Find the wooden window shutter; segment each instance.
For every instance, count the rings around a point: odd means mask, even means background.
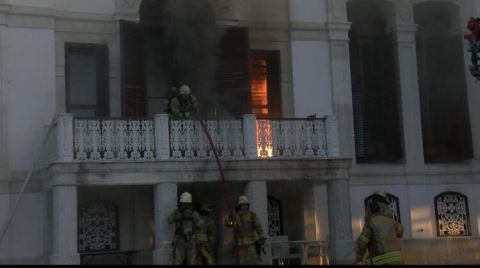
[[[280,58],[280,51],[272,51],[268,53],[268,68],[267,72],[268,90],[268,99],[270,114],[269,112],[270,116],[275,117],[282,117],[282,109],[281,86],[281,81]]]
[[[137,22],[121,21],[120,22],[121,53],[122,95],[122,116],[131,117],[142,116],[146,116],[146,90],[145,81],[143,45],[143,32],[141,26]]]
[[[400,123],[398,109],[398,101],[392,39],[388,36],[360,36],[352,35],[351,44],[352,93],[354,110],[356,151],[357,161],[377,161],[381,162],[396,161],[402,157],[401,144]]]
[[[227,111],[235,117],[239,117],[250,112],[250,87],[249,64],[249,49],[248,28],[238,27],[232,27],[227,29],[221,41],[221,55],[218,72],[217,81],[217,91],[221,101]]]

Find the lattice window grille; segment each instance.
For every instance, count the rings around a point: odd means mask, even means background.
[[[268,200],[268,219],[269,227],[268,232],[270,237],[272,237],[282,235],[281,224],[281,205],[280,201],[277,200],[269,197]]]
[[[469,214],[468,211],[468,202],[466,197],[462,194],[451,192],[439,194],[435,199],[435,207],[437,226],[437,232],[438,236],[467,236],[471,235]]]
[[[83,206],[79,208],[78,243],[79,252],[101,251],[118,250],[119,248],[118,219],[117,208],[115,205],[105,202],[95,202]]]

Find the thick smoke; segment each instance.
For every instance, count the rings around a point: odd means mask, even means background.
[[[161,66],[168,87],[185,84],[190,86],[192,93],[198,97],[201,111],[204,115],[213,115],[212,107],[218,102],[216,92],[216,76],[221,52],[220,47],[220,40],[223,30],[216,25],[214,10],[208,0],[144,0],[141,9],[142,24],[154,24],[161,29],[161,43],[159,47],[158,60]]]

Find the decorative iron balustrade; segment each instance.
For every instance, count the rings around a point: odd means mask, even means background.
[[[74,119],[74,160],[154,160],[154,143],[153,120],[146,119],[144,120],[115,120],[109,119],[105,120],[85,119]]]
[[[170,123],[170,142],[171,158],[176,159],[197,159],[214,158],[214,153],[202,128],[200,122],[192,120],[172,120]],[[242,124],[241,120],[219,120],[217,121],[207,121],[206,125],[217,150],[219,157],[226,159],[242,158],[244,154],[243,141]]]
[[[121,161],[130,160],[137,161],[173,159],[177,160],[208,159],[213,158],[213,151],[199,122],[192,120],[170,120],[168,114],[160,114],[151,119],[85,119],[75,118],[70,114],[60,114],[57,121],[58,126],[54,135],[56,141],[56,160],[64,162],[73,161]],[[205,122],[216,147],[219,156],[223,159],[308,158],[339,157],[337,125],[335,117],[331,116],[319,119],[257,119],[255,115],[249,114],[238,120],[210,120]]]
[[[327,157],[325,121],[321,119],[317,119],[301,120],[296,119],[292,120],[257,120],[257,130],[258,158],[310,158]]]

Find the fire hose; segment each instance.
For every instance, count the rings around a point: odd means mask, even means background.
[[[223,166],[219,158],[218,153],[212,139],[207,127],[202,119],[198,113],[199,112],[194,112],[195,117],[200,123],[208,140],[215,157],[216,161],[220,174],[223,184],[225,193],[225,197],[229,212],[229,220],[233,222],[235,215],[234,210],[232,204],[232,196],[225,177]],[[239,264],[239,251],[238,240],[239,240],[238,236],[237,225],[233,223],[233,227],[234,247],[235,251],[236,263]]]

